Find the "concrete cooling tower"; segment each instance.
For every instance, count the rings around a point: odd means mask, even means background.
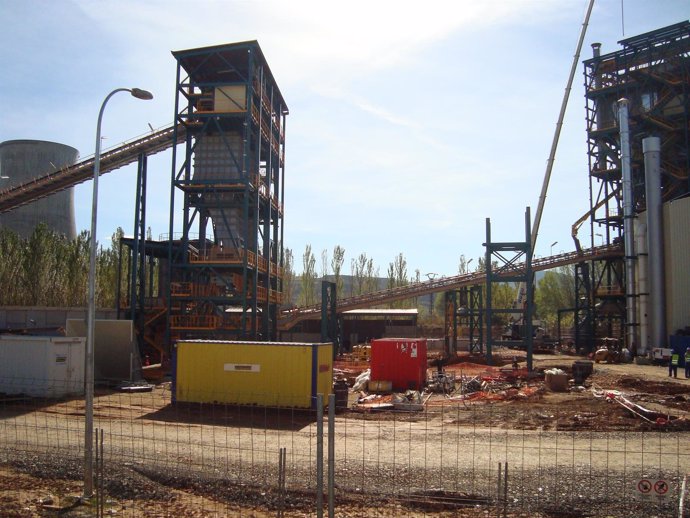
[[[78,158],[78,151],[70,146],[58,143],[34,140],[13,140],[0,143],[0,191],[25,183],[45,175],[54,170],[73,165]],[[70,188],[4,214],[0,215],[0,227],[10,228],[23,237],[29,237],[39,223],[44,223],[51,229],[72,239],[76,238],[76,229],[74,211],[74,190]]]

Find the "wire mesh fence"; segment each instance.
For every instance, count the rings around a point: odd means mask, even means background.
[[[3,492],[15,499],[4,499],[5,516],[40,516],[47,511],[40,494],[25,492],[24,500],[15,495],[24,477],[30,477],[37,491],[52,495],[49,510],[74,506],[74,516],[286,516],[329,516],[328,481],[332,482],[332,505],[335,516],[441,516],[626,517],[679,516],[682,511],[683,479],[690,465],[690,432],[665,429],[597,431],[588,428],[585,414],[579,427],[572,427],[572,417],[519,402],[473,405],[446,403],[411,411],[397,411],[386,408],[339,412],[330,422],[326,411],[320,437],[318,415],[313,409],[281,408],[219,404],[172,403],[170,383],[161,383],[148,392],[122,392],[104,387],[97,388],[94,404],[94,420],[102,445],[97,472],[98,503],[78,501],[83,476],[85,404],[81,397],[52,399],[17,394],[0,397],[0,478]],[[10,514],[13,505],[36,514]]]

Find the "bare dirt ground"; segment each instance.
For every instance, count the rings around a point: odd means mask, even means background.
[[[671,378],[665,365],[638,365],[634,363],[594,363],[592,373],[580,388],[571,384],[567,392],[552,392],[545,387],[543,371],[558,368],[571,375],[574,362],[584,360],[580,356],[542,354],[534,356],[533,365],[537,377],[531,378],[526,375],[524,353],[510,350],[495,355],[497,365],[489,366],[483,363],[485,358],[461,356],[459,362],[444,366],[446,372],[454,373],[456,377],[475,378],[488,381],[488,391],[470,395],[462,403],[456,398],[433,394],[427,402],[427,408],[449,407],[453,404],[466,408],[480,409],[491,404],[491,411],[476,411],[463,414],[468,426],[493,425],[498,413],[501,418],[498,426],[512,429],[543,430],[585,430],[597,432],[667,430],[690,431],[690,379],[686,379],[680,368],[678,378]],[[620,392],[629,400],[647,409],[681,419],[660,423],[647,420],[605,397],[594,397],[593,392],[604,393],[611,390]],[[516,377],[510,366],[515,355],[520,363]]]
[[[409,438],[409,469],[427,475],[426,464],[443,466],[442,451],[428,448],[428,441],[462,441],[481,428],[504,431],[505,439],[494,436],[493,441],[506,440],[506,450],[513,434],[521,434],[520,440],[529,445],[542,440],[542,433],[571,432],[574,446],[580,432],[601,433],[613,442],[620,440],[619,432],[643,433],[652,429],[680,433],[690,430],[690,380],[669,378],[665,366],[625,364],[596,364],[583,389],[555,392],[545,389],[542,377],[502,380],[500,367],[482,366],[480,357],[446,367],[458,375],[487,379],[494,388],[476,399],[458,400],[437,393],[429,399],[425,418],[408,416],[409,430],[424,430],[424,442],[417,444]],[[190,516],[243,516],[261,518],[276,516],[282,499],[272,488],[198,479],[163,470],[147,470],[142,463],[109,466],[105,480],[105,516],[145,517]],[[43,454],[13,454],[0,452],[0,517],[11,517],[96,516],[95,501],[83,501],[82,471],[79,462]],[[214,410],[182,413],[169,407],[169,387],[161,386],[145,399],[133,398],[127,405],[121,394],[98,393],[95,412],[123,444],[112,445],[125,449],[127,438],[140,429],[160,450],[176,420],[183,421],[190,445],[186,459],[203,457],[215,430],[235,426],[255,426]],[[337,419],[354,439],[344,435],[336,441],[352,457],[365,456],[370,448],[383,456],[390,454],[388,442],[380,440],[395,431],[401,415],[385,410],[367,411],[342,413]],[[447,509],[442,496],[430,499],[428,491],[418,498],[376,499],[376,516],[425,516],[477,518],[495,514],[496,510],[468,494],[466,504],[455,499]],[[618,390],[643,407],[680,418],[660,424],[646,420],[606,398],[595,398],[592,390]],[[351,489],[338,495],[337,517],[371,516],[372,506],[369,495],[358,496]],[[290,490],[283,513],[287,517],[314,516],[314,493]],[[570,373],[573,362],[583,358],[563,355],[536,355],[534,364],[537,371],[557,367]],[[301,433],[292,436],[295,450],[310,449],[312,418],[290,416]],[[78,406],[60,404],[35,411],[61,419],[80,419]],[[507,512],[506,517],[590,516],[586,514],[562,514],[533,510],[521,513]],[[394,476],[378,464],[375,474],[364,471],[355,475],[364,480]],[[492,462],[491,453],[476,449],[474,462]],[[265,443],[280,439],[280,425],[266,432]],[[0,420],[13,420],[17,407],[3,408]],[[619,461],[612,455],[606,458],[607,468],[614,469]],[[509,365],[514,352],[509,350],[501,363]],[[154,454],[141,445],[143,456]],[[459,455],[451,446],[445,454]],[[266,414],[258,414],[259,420],[266,423]],[[631,463],[630,455],[620,463]],[[162,456],[173,455],[164,449]]]

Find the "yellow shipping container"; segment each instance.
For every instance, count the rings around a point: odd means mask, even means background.
[[[306,343],[183,340],[177,342],[173,373],[173,402],[224,403],[284,407],[316,408],[316,394],[324,393],[324,404],[332,390],[333,355],[331,343],[310,344]]]

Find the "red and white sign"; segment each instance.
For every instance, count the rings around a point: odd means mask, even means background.
[[[640,480],[639,480],[636,487],[638,492],[644,495],[647,495],[651,493],[652,489],[652,483],[650,480],[646,479],[642,479]]]
[[[664,479],[640,479],[635,482],[635,495],[639,498],[664,498],[668,497],[670,486],[668,482]]]
[[[666,496],[669,490],[669,486],[667,482],[664,480],[657,480],[654,485],[654,491],[655,495],[661,497]]]

